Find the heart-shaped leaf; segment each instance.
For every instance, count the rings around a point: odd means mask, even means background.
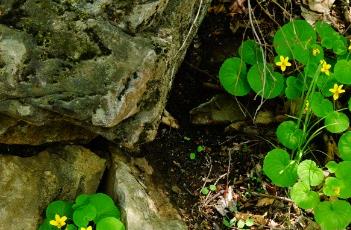
[[[351,61],[341,60],[337,62],[334,67],[334,76],[338,82],[342,83],[343,84],[351,84],[351,79],[350,75],[351,71]]]
[[[331,101],[327,99],[326,100],[322,94],[318,92],[314,92],[311,96],[310,101],[310,107],[313,113],[318,117],[324,117],[331,112],[333,112],[333,105]]]
[[[277,53],[280,55],[296,58],[298,58],[302,49],[304,53],[308,53],[310,45],[315,44],[316,40],[316,34],[314,30],[311,25],[304,20],[293,20],[280,28],[276,33],[274,37],[273,45]],[[306,61],[302,59],[303,63]]]
[[[351,207],[349,203],[345,201],[341,200],[337,200],[333,201],[328,201],[320,202],[315,209],[315,219],[317,223],[321,226],[322,230],[342,230],[344,229],[350,224],[351,220]]]
[[[296,183],[295,183],[291,190],[290,195],[293,201],[301,208],[306,209],[310,209],[316,207],[320,201],[319,196],[317,192],[311,191],[309,186],[302,182],[298,182]]]
[[[75,224],[79,227],[85,227],[87,226],[89,222],[94,220],[97,214],[97,210],[96,209],[93,205],[89,204],[85,204],[87,205],[83,205],[76,209],[75,210],[73,214],[73,220]]]
[[[295,76],[291,76],[287,78],[286,82],[287,86],[285,90],[285,94],[288,99],[292,100],[297,98],[301,96],[303,92],[304,88],[304,84],[302,80],[299,78],[293,77]]]
[[[55,215],[58,214],[60,217],[65,216],[68,218],[71,218],[73,213],[72,204],[73,203],[65,201],[59,200],[55,201],[53,201],[53,202],[49,204],[46,210],[46,217],[51,220],[51,219],[55,219]]]
[[[263,169],[264,172],[272,181],[275,184],[282,187],[287,187],[291,186],[296,182],[297,178],[297,169],[295,161],[290,160],[289,154],[284,150],[280,149],[273,149],[267,154],[264,160]]]
[[[252,65],[259,63],[263,63],[263,55],[262,57],[263,52],[261,46],[257,44],[254,40],[247,40],[243,42],[239,48],[239,53],[240,57],[244,60],[245,63]]]
[[[338,144],[338,148],[339,154],[342,159],[346,161],[351,161],[351,131],[349,131],[345,133],[340,137]]]
[[[279,142],[289,149],[294,150],[298,148],[302,142],[303,138],[303,132],[302,130],[298,128],[297,124],[293,121],[283,121],[278,127],[276,133]]]
[[[313,186],[317,186],[318,185],[323,181],[324,177],[324,175],[322,169],[319,168],[314,161],[310,160],[305,160],[298,165],[297,172],[299,177],[301,181],[307,185]]]
[[[328,177],[327,179],[326,177],[325,183],[323,187],[323,193],[328,196],[333,196],[338,197],[340,194],[341,187],[343,186],[342,182],[343,181],[334,177]]]
[[[219,79],[221,84],[226,91],[231,94],[235,96],[243,96],[249,93],[250,89],[250,87],[247,81],[246,76],[246,65],[242,59],[235,57],[231,58],[229,58],[225,60],[220,69],[219,74]]]
[[[331,112],[326,116],[324,124],[325,124],[327,130],[332,133],[340,133],[346,131],[349,126],[349,121],[348,116],[341,112],[333,111],[335,112]]]
[[[119,209],[117,208],[112,199],[112,198],[105,194],[101,193],[95,193],[97,194],[92,194],[89,199],[90,204],[91,204],[96,208],[97,214],[94,220],[95,224],[96,223],[101,219],[107,217],[114,217],[118,219],[119,219],[121,214]]]
[[[338,166],[338,165],[339,164],[334,161],[329,161],[326,165],[327,168],[329,172],[334,173],[335,173],[336,170]]]
[[[107,217],[102,219],[97,223],[96,228],[96,230],[125,230],[125,227],[123,223],[119,220],[113,217]]]
[[[284,88],[285,85],[283,76],[279,73],[275,72],[272,71],[272,67],[268,65],[260,64],[255,64],[255,65],[251,67],[248,73],[247,77],[249,84],[253,90],[253,91],[264,98],[269,99],[279,96],[282,92]]]
[[[346,43],[346,38],[342,36],[338,33],[328,24],[324,22],[320,21],[316,23],[316,29],[321,39],[321,45],[328,49],[333,49],[334,53],[338,55],[342,55],[346,53],[347,52]]]

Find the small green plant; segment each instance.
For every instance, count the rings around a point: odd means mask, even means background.
[[[198,153],[204,152],[205,150],[205,146],[201,145],[198,145],[196,149],[196,151],[192,152],[189,154],[189,158],[192,160],[195,160]]]
[[[210,191],[207,187],[203,187],[200,192],[202,193],[200,194],[207,195]]]
[[[196,153],[195,152],[191,152],[189,155],[189,157],[191,160],[195,160],[196,158]]]
[[[63,200],[54,201],[47,206],[46,213],[46,218],[39,228],[39,230],[53,230],[57,229],[74,230],[125,230],[125,226],[120,220],[120,211],[113,201],[107,194],[100,193],[90,195],[84,194],[78,196],[74,202],[62,201]]]
[[[243,96],[252,91],[265,99],[270,99],[280,96],[284,96],[298,107],[297,113],[291,115],[289,120],[283,122],[277,127],[276,135],[281,147],[277,147],[267,153],[263,163],[263,171],[277,186],[290,188],[290,197],[300,208],[313,210],[316,222],[320,224],[321,228],[326,230],[345,229],[351,222],[351,206],[347,200],[351,197],[351,178],[349,174],[351,170],[351,131],[347,131],[350,125],[349,116],[343,111],[351,109],[351,98],[348,99],[348,105],[344,106],[338,101],[340,97],[345,97],[349,86],[351,86],[351,44],[345,37],[338,33],[329,25],[323,22],[318,22],[314,28],[303,20],[293,20],[280,28],[276,33],[273,40],[273,46],[277,54],[272,64],[267,63],[264,51],[255,41],[251,40],[244,41],[239,48],[239,57],[232,57],[225,60],[219,72],[219,79],[224,89],[229,93],[235,96]],[[323,173],[323,167],[318,166],[313,160],[305,159],[311,151],[311,141],[324,132],[340,135],[338,146],[339,163],[331,161],[325,166],[329,173]]]
[[[207,195],[210,191],[215,192],[217,191],[217,189],[216,185],[212,184],[207,187],[203,187],[200,192],[202,193],[200,194]]]
[[[238,221],[235,217],[231,219],[224,217],[223,220],[223,225],[228,228],[232,228],[236,227],[241,230],[244,229],[250,229],[250,227],[254,225],[254,220],[251,218],[246,219],[245,221],[241,219],[239,220]]]

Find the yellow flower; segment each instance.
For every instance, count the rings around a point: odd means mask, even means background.
[[[81,227],[81,229],[79,230],[92,230],[92,227],[90,226],[86,227],[88,228]]]
[[[329,76],[330,75],[330,71],[329,71],[331,67],[332,66],[325,61],[326,60],[321,60],[320,63],[322,65],[321,70],[322,73],[324,73]]]
[[[50,222],[50,226],[51,225],[55,226],[60,229],[65,225],[66,225],[65,221],[67,220],[67,217],[65,216],[60,217],[57,213],[55,216],[55,220],[50,220],[49,224]]]
[[[351,53],[351,41],[350,39],[350,44],[348,48],[348,49]]]
[[[338,86],[337,84],[334,84],[334,87],[328,90],[333,93],[333,99],[336,100],[338,99],[340,94],[346,92],[344,91],[346,90],[342,89],[343,85]]]
[[[289,57],[280,56],[280,61],[275,63],[277,64],[275,65],[280,66],[282,72],[284,72],[285,71],[287,66],[291,66],[291,63],[287,60],[289,60]]]
[[[318,56],[316,55],[320,54],[320,50],[317,48],[313,48],[312,52],[313,56]]]

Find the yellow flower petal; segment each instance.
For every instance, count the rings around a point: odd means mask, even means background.
[[[57,226],[57,222],[54,220],[50,220],[49,223],[50,225]]]

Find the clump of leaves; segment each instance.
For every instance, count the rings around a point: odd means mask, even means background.
[[[231,228],[236,227],[241,230],[244,229],[250,229],[250,227],[254,225],[254,220],[251,218],[249,218],[245,220],[239,219],[238,221],[235,217],[231,219],[224,217],[223,220],[223,225],[228,228]]]
[[[42,225],[40,225],[39,230],[52,230],[64,228],[70,230],[80,229],[82,228],[86,229],[107,230],[125,230],[125,226],[120,220],[120,211],[113,201],[108,195],[101,193],[88,195],[86,194],[79,195],[76,199],[74,203],[60,200],[51,202],[46,209],[46,217]],[[62,226],[55,226],[52,221],[56,219],[57,215],[64,218],[66,220]]]
[[[192,152],[189,154],[189,158],[192,160],[195,160],[198,153],[204,152],[205,150],[205,146],[201,145],[198,145],[196,149],[196,151]]]
[[[210,191],[215,192],[217,189],[216,185],[212,184],[207,187],[206,186],[202,188],[200,192],[202,193],[200,194],[207,195]]]
[[[351,221],[351,206],[345,199],[351,198],[351,180],[348,175],[351,170],[351,138],[349,113],[345,113],[345,109],[351,111],[351,98],[347,99],[348,105],[343,106],[335,101],[344,96],[351,84],[350,74],[351,70],[351,43],[345,37],[334,30],[330,25],[319,21],[314,28],[303,20],[293,20],[280,28],[275,34],[273,41],[273,46],[276,52],[274,63],[267,63],[264,49],[253,40],[244,41],[239,48],[239,57],[231,57],[224,61],[219,72],[220,83],[227,92],[235,96],[245,96],[251,91],[265,99],[270,99],[284,95],[288,101],[301,102],[296,116],[289,120],[282,122],[276,130],[276,135],[281,147],[275,148],[267,153],[263,163],[263,172],[271,179],[272,183],[282,187],[290,188],[290,196],[297,205],[304,209],[313,209],[316,220],[324,230],[344,229]],[[323,174],[323,167],[319,167],[313,160],[305,159],[310,147],[311,141],[323,132],[341,135],[338,144],[338,152],[341,162],[337,163],[333,161],[326,164],[329,174]],[[320,193],[324,195],[321,200]]]

